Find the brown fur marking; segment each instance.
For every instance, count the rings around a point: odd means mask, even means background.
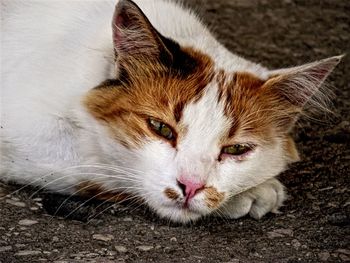
[[[220,205],[224,198],[224,193],[222,193],[218,192],[216,188],[212,187],[207,187],[203,190],[205,195],[205,199],[206,205],[210,208],[216,208]]]
[[[79,183],[77,187],[77,191],[78,195],[86,197],[93,197],[96,199],[102,200],[106,200],[112,202],[120,202],[127,199],[131,195],[124,193],[118,193],[107,190],[101,185],[90,181],[84,181],[80,183]]]
[[[170,188],[166,188],[164,191],[164,193],[169,199],[176,200],[179,198],[179,194],[174,189]]]

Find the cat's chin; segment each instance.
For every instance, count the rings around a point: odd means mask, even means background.
[[[200,218],[204,216],[203,212],[198,211],[193,209],[175,206],[172,207],[168,206],[163,206],[163,207],[156,209],[157,214],[162,218],[165,218],[173,222],[186,224],[187,223],[196,221]]]

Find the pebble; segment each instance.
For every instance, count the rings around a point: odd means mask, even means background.
[[[99,254],[97,253],[91,253],[93,252],[86,254],[85,256],[89,258],[95,258],[99,256]]]
[[[0,252],[4,252],[7,251],[12,250],[12,246],[3,246],[1,247],[0,248]]]
[[[268,237],[270,238],[274,238],[288,236],[293,236],[293,231],[292,229],[288,229],[280,228],[281,229],[276,229],[272,231],[267,232]]]
[[[330,190],[334,188],[333,186],[328,186],[330,187],[327,187],[319,189],[317,190],[321,192]]]
[[[169,253],[173,252],[174,249],[170,247],[165,247],[164,249],[164,253]]]
[[[269,231],[271,232],[267,232],[267,236],[270,238],[274,238],[283,237],[285,236],[281,234],[273,231]]]
[[[177,242],[177,238],[176,237],[172,237],[171,239],[170,237],[170,242]]]
[[[114,251],[107,251],[106,254],[109,258],[113,258],[117,253]]]
[[[20,251],[14,254],[17,256],[28,256],[37,255],[41,254],[41,251],[33,250],[24,250]]]
[[[109,234],[104,235],[102,234],[95,234],[91,237],[93,237],[93,239],[107,242],[108,241],[112,241],[110,240],[114,239],[114,236]]]
[[[346,249],[337,249],[336,252],[348,255],[350,255],[350,250]]]
[[[149,251],[153,249],[155,247],[151,246],[143,245],[141,246],[139,246],[135,247],[139,250],[144,251]]]
[[[24,220],[20,220],[18,224],[24,226],[30,226],[38,223],[38,221],[34,220],[26,219],[22,219]]]
[[[7,199],[6,202],[6,203],[19,207],[26,207],[26,204],[24,202],[12,200],[11,199]]]
[[[318,252],[318,257],[320,261],[324,261],[324,262],[328,261],[329,257],[330,257],[330,253],[328,252],[320,252],[319,254]]]
[[[60,239],[56,236],[55,235],[52,239],[53,242],[58,242],[59,240]]]
[[[260,253],[255,252],[253,253],[249,253],[249,256],[254,257],[262,258],[262,255],[258,254]]]
[[[317,198],[310,193],[308,193],[310,192],[306,193],[306,197],[309,199],[313,200],[317,200]]]
[[[328,223],[332,225],[343,226],[349,225],[350,223],[350,219],[348,215],[341,213],[335,213],[328,216],[327,217]]]
[[[121,246],[118,245],[114,246],[114,247],[117,252],[123,253],[126,253],[127,252],[127,248],[125,246]]]
[[[350,261],[350,257],[349,256],[344,254],[340,254],[339,257],[340,257],[342,261],[349,262]]]
[[[123,219],[124,222],[130,222],[134,220],[130,217],[126,217],[124,218]]]
[[[27,245],[24,244],[15,244],[16,248],[23,248]]]
[[[301,243],[296,239],[293,239],[291,242],[292,246],[297,249],[300,247],[301,247]]]

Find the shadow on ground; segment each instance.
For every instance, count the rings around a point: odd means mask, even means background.
[[[247,218],[231,221],[214,218],[208,218],[194,225],[184,226],[172,225],[159,219],[143,208],[116,205],[103,211],[107,206],[92,202],[78,208],[83,201],[76,199],[68,200],[61,210],[61,216],[66,216],[76,208],[70,219],[49,216],[43,207],[53,208],[63,197],[45,194],[29,198],[34,191],[29,189],[0,200],[0,262],[199,262],[329,262],[350,261],[349,226],[350,203],[349,184],[350,150],[350,115],[350,62],[348,54],[330,77],[330,84],[335,87],[334,114],[327,117],[320,116],[317,122],[305,120],[300,121],[295,136],[303,159],[280,177],[288,188],[290,197],[279,215],[270,215],[258,221]],[[188,3],[199,10],[206,22],[212,26],[214,31],[228,48],[247,58],[273,68],[299,64],[318,59],[349,52],[350,34],[350,1],[314,0],[309,1],[293,0],[276,1],[272,0],[223,0],[219,1],[193,0]],[[0,185],[0,197],[13,190],[10,186]]]

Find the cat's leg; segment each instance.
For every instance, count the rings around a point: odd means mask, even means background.
[[[238,195],[231,197],[229,201],[220,209],[222,214],[226,217],[233,218],[235,219],[244,216],[248,214],[255,219],[259,219],[266,214],[270,212],[274,213],[278,213],[278,209],[286,198],[286,194],[283,185],[276,179],[271,179]]]

